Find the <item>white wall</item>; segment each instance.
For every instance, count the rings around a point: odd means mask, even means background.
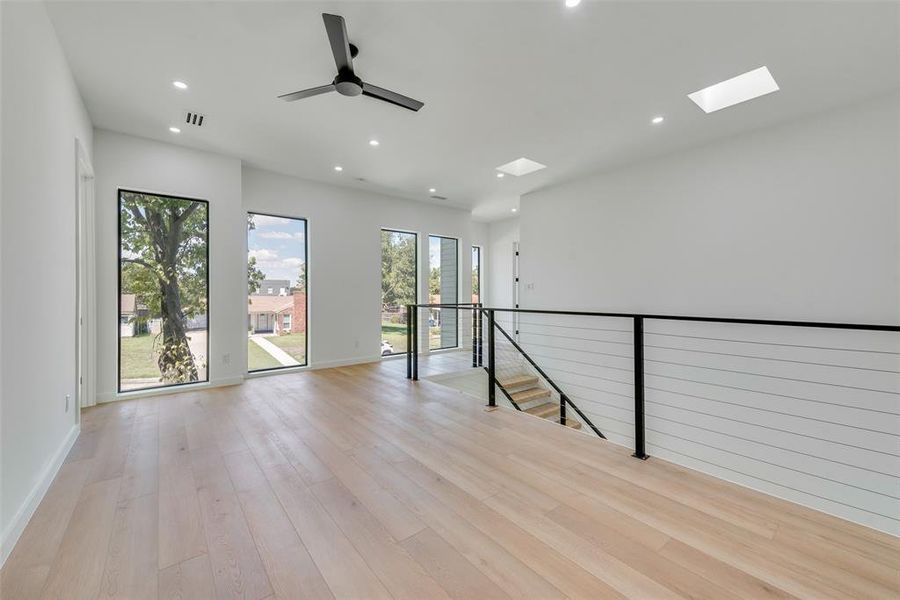
[[[0,408],[2,415],[2,494],[0,498],[1,559],[5,558],[36,506],[77,431],[74,401],[76,392],[75,329],[76,172],[75,140],[79,138],[89,153],[92,147],[92,127],[42,3],[2,3],[2,9],[2,193],[3,215],[0,237],[2,244],[2,366]],[[64,406],[67,393],[73,400],[67,413]]]
[[[237,159],[97,129],[94,141],[95,198],[96,212],[98,402],[115,398],[117,383],[118,304],[117,289],[117,247],[118,189],[122,188],[190,197],[209,201],[210,260],[209,337],[210,352],[208,373],[211,384],[239,383],[243,375],[246,338],[246,258],[241,240],[246,237],[246,221],[241,209],[241,161]]]
[[[521,203],[522,280],[536,285],[533,290],[523,289],[522,302],[532,307],[565,307],[789,319],[900,322],[900,251],[898,205],[900,150],[900,99],[894,96],[800,122],[757,132],[613,172],[596,175],[524,196]]]
[[[893,95],[806,120],[753,133],[612,172],[599,174],[525,196],[520,204],[522,307],[900,324],[900,134],[900,97]],[[645,323],[644,356],[647,450],[650,454],[900,536],[900,334],[653,320]],[[613,442],[633,444],[633,364],[631,319],[528,316],[521,325],[521,343]]]
[[[380,231],[382,227],[417,232],[419,236],[420,277],[420,300],[427,299],[428,235],[435,234],[458,238],[461,257],[460,299],[471,297],[471,262],[471,245],[486,243],[486,226],[471,221],[468,211],[427,205],[347,188],[336,187],[246,167],[242,177],[244,210],[307,218],[309,242],[309,349],[311,366],[317,367],[378,358],[381,338],[380,323],[381,296]]]

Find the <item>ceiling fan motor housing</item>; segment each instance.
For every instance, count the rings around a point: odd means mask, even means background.
[[[361,79],[357,77],[351,72],[343,71],[336,76],[333,82],[337,92],[346,96],[357,96],[362,93],[363,83]]]

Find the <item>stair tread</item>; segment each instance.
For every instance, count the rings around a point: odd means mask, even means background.
[[[581,429],[582,425],[582,423],[581,422],[571,418],[572,417],[567,417],[566,423],[565,426],[568,427],[575,429]]]
[[[537,399],[550,396],[550,391],[544,388],[536,387],[528,389],[510,394],[514,401],[518,403]]]
[[[505,388],[512,388],[525,386],[526,385],[535,384],[539,381],[537,377],[524,374],[498,379],[499,384]]]
[[[548,416],[554,415],[558,414],[559,405],[555,403],[545,403],[543,404],[526,409],[529,414],[546,418]]]

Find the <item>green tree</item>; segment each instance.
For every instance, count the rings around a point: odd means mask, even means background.
[[[248,259],[248,286],[249,294],[254,294],[259,290],[261,282],[265,279],[265,274],[257,267],[257,261],[255,256],[250,256]]]
[[[300,268],[297,278],[296,283],[294,287],[304,292],[306,291],[306,267],[305,262]]]
[[[429,281],[429,294],[433,296],[440,296],[440,269],[437,267],[432,267],[430,272]]]
[[[384,307],[391,306],[401,306],[416,303],[416,236],[412,234],[386,231],[382,231],[382,302]]]
[[[163,383],[182,383],[198,380],[197,365],[189,347],[186,326],[186,320],[206,313],[208,306],[207,271],[208,231],[207,203],[174,198],[127,192],[122,192],[120,214],[122,287],[124,292],[133,293],[149,308],[150,317],[161,319],[161,331],[157,341],[157,362]]]

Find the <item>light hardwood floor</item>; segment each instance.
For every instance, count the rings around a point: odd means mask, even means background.
[[[900,540],[652,458],[644,463],[630,457],[628,450],[536,418],[503,409],[486,413],[474,399],[426,380],[413,385],[404,378],[404,361],[391,362],[253,379],[240,386],[108,404],[84,411],[82,434],[0,575],[2,600],[53,598],[182,598],[186,600],[213,598],[407,598],[413,600],[451,598],[887,598],[900,598]],[[467,357],[450,355],[423,364],[423,373],[464,366]]]

